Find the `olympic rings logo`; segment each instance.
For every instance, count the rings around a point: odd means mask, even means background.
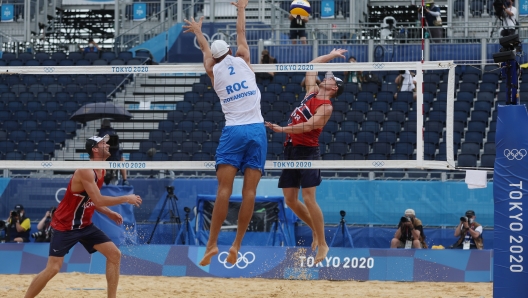
[[[515,149],[505,149],[504,152],[504,156],[509,160],[514,160],[514,159],[518,160],[522,160],[527,154],[527,150],[525,149],[519,149],[521,150]]]
[[[41,166],[45,168],[50,168],[53,164],[50,162],[43,162],[42,161]]]
[[[55,68],[53,67],[44,67],[44,72],[49,73],[53,73],[55,70]]]
[[[372,162],[372,165],[375,167],[382,167],[384,166],[384,162],[380,161],[376,161]]]
[[[215,162],[204,162],[204,166],[207,168],[215,168]]]
[[[235,266],[240,269],[244,269],[250,264],[254,262],[256,258],[254,253],[252,252],[247,252],[242,255],[239,251],[237,261],[236,263],[232,265],[228,263],[227,263],[226,259],[228,254],[228,252],[221,252],[218,256],[218,262],[224,265],[225,268],[230,269],[234,268]],[[221,257],[225,254],[226,258]]]
[[[384,64],[382,63],[374,63],[373,66],[373,68],[377,69],[381,69],[384,68]]]

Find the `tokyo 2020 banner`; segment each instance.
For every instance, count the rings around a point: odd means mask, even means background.
[[[496,156],[494,170],[494,264],[493,272],[494,276],[494,297],[526,297],[526,280],[528,280],[527,256],[524,250],[528,250],[528,234],[524,228],[526,216],[522,209],[528,201],[528,137],[524,130],[528,125],[528,115],[525,105],[498,106],[496,142]]]
[[[230,246],[219,246],[219,254],[213,257],[209,266],[198,266],[206,247],[198,246],[168,245],[132,245],[120,247],[122,253],[121,274],[129,275],[216,277],[251,278],[256,277],[277,279],[326,280],[355,280],[364,281],[373,280],[406,281],[463,282],[492,282],[491,270],[492,250],[457,250],[373,249],[331,248],[325,260],[318,264],[314,264],[315,253],[308,248],[300,247],[283,247],[243,246],[234,265],[224,261]],[[40,272],[46,266],[49,244],[41,243],[28,243],[26,244],[0,244],[0,259],[3,263],[0,267],[0,274],[32,274]],[[105,274],[106,258],[98,252],[90,256],[81,245],[77,244],[66,257],[61,272],[80,272],[98,274]]]

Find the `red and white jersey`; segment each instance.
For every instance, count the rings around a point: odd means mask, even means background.
[[[331,101],[326,99],[317,99],[317,93],[310,93],[302,100],[300,105],[291,113],[290,118],[288,122],[288,126],[306,122],[312,118],[318,108],[322,105],[326,104],[331,105]],[[299,134],[288,134],[286,138],[286,142],[292,142],[293,146],[300,146],[298,145],[306,146],[315,147],[319,146],[319,137],[322,131],[322,127],[311,131]]]
[[[70,181],[64,196],[53,215],[51,225],[53,229],[61,231],[67,231],[85,228],[92,223],[92,217],[95,210],[95,205],[88,195],[86,191],[78,193],[72,192],[71,188],[73,177]],[[94,169],[95,181],[100,190],[101,189],[104,181],[105,170],[102,171],[102,175],[100,179],[97,178],[97,174]]]

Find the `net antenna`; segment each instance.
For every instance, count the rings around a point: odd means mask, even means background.
[[[265,168],[269,170],[275,170],[287,168],[313,168],[335,170],[360,169],[429,169],[446,170],[455,169],[453,145],[453,124],[455,81],[455,70],[456,64],[452,61],[421,62],[394,62],[354,63],[320,63],[280,64],[256,64],[252,65],[255,72],[266,72],[285,73],[298,72],[304,74],[308,71],[324,72],[329,71],[337,72],[350,71],[398,71],[404,69],[411,69],[416,71],[417,106],[416,113],[417,122],[416,127],[417,136],[416,141],[416,159],[408,160],[333,160],[291,161],[267,160]],[[446,114],[446,160],[424,160],[424,120],[423,71],[448,70],[448,82]],[[215,161],[111,161],[101,162],[71,161],[54,160],[46,161],[37,161],[3,160],[1,168],[15,170],[68,170],[82,168],[94,168],[140,170],[178,170],[215,171]],[[184,65],[168,65],[94,66],[14,67],[6,66],[0,67],[0,75],[23,74],[57,75],[66,74],[132,74],[137,77],[154,75],[159,76],[184,76],[188,74],[204,74],[205,70],[201,64],[186,64]]]

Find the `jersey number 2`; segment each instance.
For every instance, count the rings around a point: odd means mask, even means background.
[[[234,75],[235,74],[234,69],[234,68],[235,67],[231,66],[227,68],[230,70],[230,75]]]

